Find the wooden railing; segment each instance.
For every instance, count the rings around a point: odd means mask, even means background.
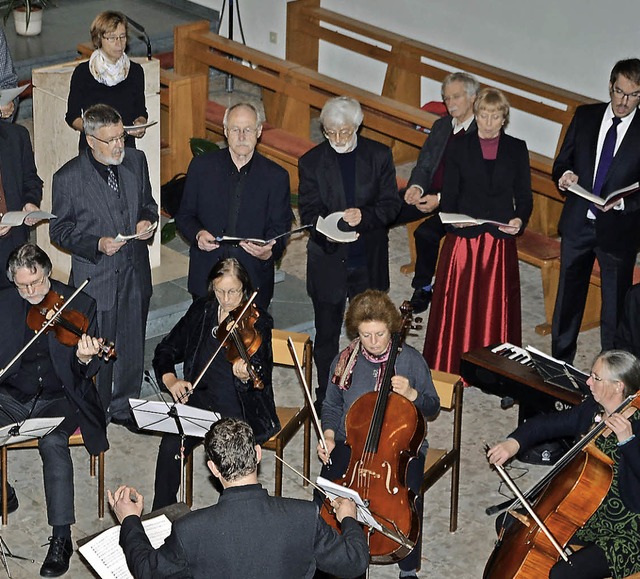
[[[420,107],[421,81],[426,78],[440,83],[453,70],[460,70],[476,75],[483,86],[496,86],[504,92],[513,108],[559,125],[560,129],[556,152],[560,145],[577,106],[595,101],[587,97],[546,84],[397,34],[320,7],[320,0],[298,0],[287,3],[287,60],[318,71],[319,45],[321,41],[377,61],[386,65],[386,72],[381,95],[414,107]],[[552,158],[536,153],[531,153],[532,188],[534,193],[534,210],[529,227],[547,235],[555,235],[563,200],[551,178]]]

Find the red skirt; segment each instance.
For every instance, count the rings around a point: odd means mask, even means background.
[[[521,314],[519,268],[515,238],[497,239],[486,233],[474,238],[464,238],[448,232],[439,259],[423,354],[430,368],[453,373],[459,373],[461,355],[471,349],[504,342],[521,345]]]

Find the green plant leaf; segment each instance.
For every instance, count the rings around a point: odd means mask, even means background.
[[[219,146],[213,142],[203,138],[190,138],[190,145],[193,156],[198,156],[211,151],[219,150]]]

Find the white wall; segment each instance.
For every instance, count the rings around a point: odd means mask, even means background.
[[[619,0],[614,3],[598,0],[423,0],[321,0],[323,7],[375,25],[519,74],[598,99],[607,100],[608,74],[616,60],[640,55],[637,41],[640,18],[640,2],[636,0]],[[285,50],[286,6],[284,0],[241,0],[240,9],[248,45],[283,58]],[[378,93],[383,83],[384,68],[376,63],[329,46],[321,46],[319,71]],[[537,120],[528,119],[516,111],[513,117],[510,132],[527,140],[531,149],[552,156],[558,132],[557,127],[541,125]],[[438,86],[432,83],[424,83],[423,101],[438,98]],[[222,0],[197,0],[201,4],[216,9],[221,9]],[[278,44],[269,43],[269,31],[278,32]],[[225,15],[222,31],[227,31]]]

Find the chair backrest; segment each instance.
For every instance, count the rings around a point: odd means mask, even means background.
[[[291,332],[278,329],[272,329],[272,340],[273,360],[274,364],[293,367],[295,364],[288,346],[288,339],[290,338],[294,346],[295,351],[309,388],[312,388],[312,368],[311,343],[310,336],[305,333]]]
[[[434,385],[440,399],[440,407],[449,410],[453,410],[455,401],[454,397],[455,391],[455,384],[458,379],[452,380],[452,375],[448,373],[435,370],[431,370],[431,374]]]

